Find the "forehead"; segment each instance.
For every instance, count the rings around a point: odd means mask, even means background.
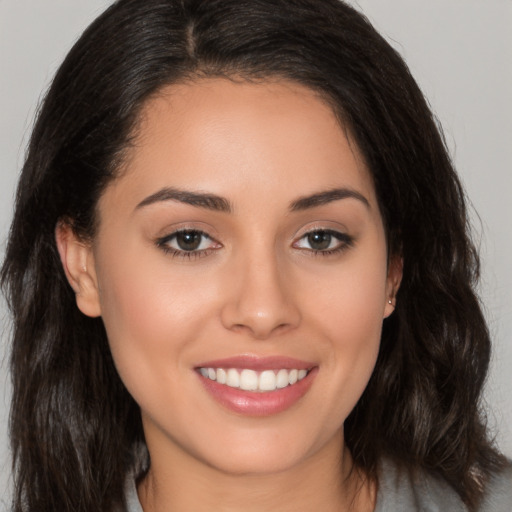
[[[133,143],[127,153],[123,171],[118,182],[130,181],[137,196],[153,193],[156,189],[168,186],[201,190],[223,195],[243,189],[266,195],[282,190],[284,199],[286,195],[306,195],[316,188],[323,189],[345,186],[360,189],[373,198],[373,183],[359,149],[328,103],[312,90],[299,84],[283,81],[248,82],[223,79],[201,79],[195,81],[169,86],[147,101],[142,110]]]

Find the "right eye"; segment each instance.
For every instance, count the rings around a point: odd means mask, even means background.
[[[207,254],[209,250],[219,249],[222,246],[214,240],[206,233],[202,231],[193,229],[185,229],[177,231],[159,239],[156,244],[166,252],[178,257],[183,257],[202,256]]]

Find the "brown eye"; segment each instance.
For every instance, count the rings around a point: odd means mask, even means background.
[[[330,255],[345,250],[353,245],[353,239],[349,234],[326,229],[316,229],[304,234],[304,235],[293,244],[294,248],[302,249],[314,254]]]
[[[223,247],[206,233],[200,230],[190,229],[184,229],[175,232],[162,238],[157,241],[157,245],[167,253],[171,253],[175,256],[203,256],[208,254],[210,250],[215,250]]]
[[[204,234],[198,231],[183,231],[176,233],[175,238],[177,247],[181,250],[186,251],[193,251],[199,249],[204,238],[206,238]]]
[[[329,232],[325,231],[315,231],[307,234],[307,241],[311,249],[317,251],[321,251],[329,249],[331,245],[333,239],[333,235]]]

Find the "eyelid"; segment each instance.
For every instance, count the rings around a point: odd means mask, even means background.
[[[343,252],[354,245],[355,238],[340,227],[336,228],[328,227],[324,224],[320,224],[318,225],[310,226],[306,229],[299,232],[300,234],[296,235],[292,244],[292,247],[310,254],[327,256]],[[314,233],[317,233],[320,232],[328,234],[335,238],[340,243],[335,246],[337,247],[322,249],[318,249],[303,247],[299,246],[299,242],[303,240],[308,236]]]
[[[294,241],[295,241],[313,232],[322,231],[340,234],[348,233],[348,228],[344,225],[338,222],[327,220],[318,220],[312,222],[304,223],[300,228],[296,230],[292,237]]]
[[[171,236],[176,233],[184,231],[197,231],[203,233],[213,239],[217,239],[219,235],[216,229],[209,223],[197,220],[190,220],[188,221],[184,221],[161,224],[162,227],[157,230],[153,231],[153,238],[156,240]],[[160,223],[157,219],[157,223]]]
[[[206,256],[219,249],[222,248],[222,244],[218,241],[206,231],[195,226],[190,226],[184,225],[173,229],[165,235],[156,238],[155,243],[159,249],[173,257],[186,259],[190,260]],[[189,250],[173,247],[169,245],[172,240],[175,240],[180,233],[185,233],[187,232],[192,232],[200,235],[211,241],[212,246],[201,249],[193,249]]]

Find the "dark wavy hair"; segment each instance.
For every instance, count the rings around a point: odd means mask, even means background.
[[[115,370],[101,318],[88,318],[79,311],[59,259],[54,236],[57,222],[68,222],[79,237],[93,238],[97,222],[96,205],[104,188],[117,176],[125,149],[130,146],[142,106],[164,86],[201,77],[225,77],[238,80],[284,79],[300,83],[320,93],[355,139],[373,176],[391,255],[403,257],[403,277],[394,314],[384,322],[379,358],[368,386],[345,424],[345,437],[357,467],[376,480],[378,463],[385,456],[409,468],[431,471],[445,479],[471,508],[476,508],[489,477],[504,461],[489,441],[481,408],[481,391],[487,373],[490,348],[489,335],[474,288],[479,272],[479,259],[470,238],[463,190],[454,170],[439,127],[404,61],[360,13],[338,0],[118,0],[83,33],[62,64],[39,111],[19,183],[15,213],[0,279],[14,319],[11,360],[13,387],[10,426],[14,472],[13,512],[84,512],[111,511],[124,506],[123,483],[144,441],[139,409],[123,385]]]

